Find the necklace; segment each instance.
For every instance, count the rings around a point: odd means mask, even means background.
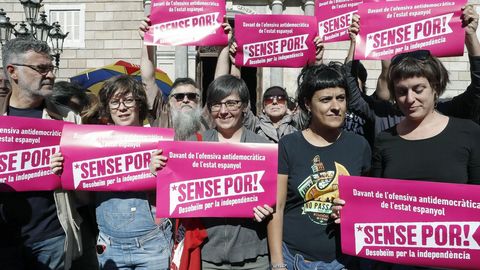
[[[327,138],[314,131],[310,127],[305,130],[306,132],[307,141],[316,146],[320,146],[321,147],[330,145],[334,143],[340,137],[341,133],[342,132],[338,132],[338,134],[332,134]]]

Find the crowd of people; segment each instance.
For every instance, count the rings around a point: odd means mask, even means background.
[[[168,96],[164,96],[155,82],[154,47],[142,46],[141,83],[128,75],[121,75],[107,80],[97,95],[68,82],[56,82],[49,45],[40,41],[18,38],[7,41],[2,51],[3,70],[0,74],[0,111],[3,115],[64,121],[80,124],[131,126],[146,126],[173,128],[176,141],[202,141],[232,143],[278,143],[278,169],[276,206],[258,205],[252,209],[252,218],[221,218],[173,219],[155,217],[155,191],[135,192],[83,192],[58,190],[52,191],[6,192],[0,194],[0,269],[275,269],[419,269],[415,266],[388,264],[342,254],[340,241],[341,208],[350,203],[338,197],[338,175],[368,176],[425,181],[480,184],[480,44],[477,37],[478,15],[470,4],[463,8],[461,17],[470,65],[471,83],[464,92],[448,101],[439,101],[449,82],[449,74],[442,62],[426,49],[398,54],[389,61],[382,61],[382,70],[374,96],[366,96],[367,69],[353,57],[356,36],[360,30],[360,18],[356,14],[349,29],[351,41],[345,63],[323,63],[324,47],[320,38],[315,39],[316,63],[303,68],[298,78],[296,98],[299,108],[293,111],[288,108],[289,97],[286,89],[274,85],[264,91],[262,114],[256,115],[250,110],[248,89],[234,61],[236,46],[235,42],[221,49],[214,78],[206,90],[206,101],[202,107],[202,92],[192,78],[176,78]],[[154,175],[168,165],[168,157],[159,149],[151,154],[150,171]],[[57,175],[62,174],[64,158],[59,151],[50,158],[50,169]],[[147,17],[140,23],[139,34],[142,39],[151,24]],[[223,23],[224,30],[232,41],[233,35],[230,25]]]

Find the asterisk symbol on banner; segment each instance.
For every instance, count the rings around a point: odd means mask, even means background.
[[[363,229],[363,227],[359,225],[357,228],[357,231],[362,231]]]
[[[172,187],[172,191],[176,191],[177,189],[177,185],[173,185]]]
[[[373,38],[373,36],[371,35],[367,37],[369,38],[367,39],[372,40]]]
[[[75,164],[75,169],[79,169],[79,164]]]

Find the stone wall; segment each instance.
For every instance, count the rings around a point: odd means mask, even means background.
[[[43,5],[66,5],[85,4],[85,48],[65,48],[60,60],[60,69],[57,75],[59,80],[64,80],[86,69],[100,67],[114,62],[118,60],[123,60],[139,64],[141,43],[137,31],[140,20],[144,17],[143,0],[117,0],[113,1],[101,0],[85,0],[76,2],[55,0],[44,0]],[[465,90],[470,81],[468,60],[465,54],[463,57],[452,57],[442,59],[451,75],[451,82],[444,97],[454,96]],[[174,47],[159,47],[157,52],[158,58],[158,65],[174,79],[175,64]],[[348,41],[334,44],[326,44],[325,60],[343,61],[348,49]],[[23,9],[18,0],[2,0],[1,8],[5,10],[13,22],[17,22],[23,19]],[[372,92],[376,85],[376,79],[380,72],[380,61],[365,61],[364,64],[369,72],[369,78],[366,85]],[[292,96],[295,92],[298,69],[284,69],[284,85]],[[263,12],[270,13],[270,9],[263,4],[256,6],[255,1],[245,1],[235,0],[233,4],[237,5],[243,3],[247,9],[255,11],[259,13]],[[189,76],[195,78],[195,47],[189,47]],[[291,0],[284,10],[284,14],[303,14],[300,0],[298,6],[292,5]],[[270,87],[269,70],[268,68],[263,71],[263,89]],[[480,0],[471,0],[468,2],[479,5]],[[228,0],[227,6],[232,6],[232,2]]]

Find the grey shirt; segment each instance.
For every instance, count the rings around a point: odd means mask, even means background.
[[[305,113],[300,110],[296,114],[292,115],[287,114],[282,118],[278,124],[278,127],[275,127],[269,117],[264,114],[256,116],[249,110],[245,115],[243,123],[246,128],[263,137],[267,139],[271,142],[277,143],[284,136],[290,134],[298,130],[302,130],[308,126],[309,120],[309,116]]]
[[[254,259],[259,256],[268,254],[267,237],[266,222],[259,223],[250,218],[202,218],[202,222],[207,230],[208,237],[202,248],[202,260],[214,263],[235,263],[242,262],[249,259]],[[242,143],[270,143],[266,139],[244,128],[243,129],[241,140]],[[218,130],[211,129],[201,133],[203,141],[219,141],[218,136]],[[188,140],[197,141],[197,136],[193,136]]]

